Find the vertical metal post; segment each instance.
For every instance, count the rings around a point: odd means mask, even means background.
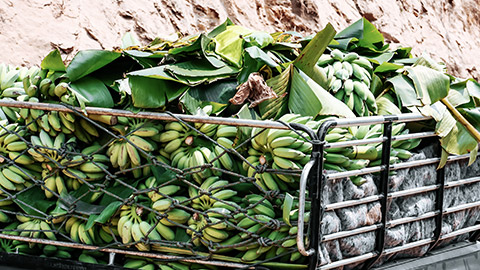
[[[323,197],[322,197],[326,179],[323,171],[324,161],[324,146],[326,142],[325,139],[327,132],[330,128],[336,125],[336,120],[328,120],[321,125],[317,133],[318,143],[313,145],[312,154],[312,158],[315,158],[317,166],[315,168],[312,176],[309,182],[309,188],[311,200],[310,227],[310,244],[315,250],[314,255],[309,258],[309,270],[315,270],[319,264],[320,252],[320,247],[322,236],[321,225],[325,207]]]
[[[436,210],[440,212],[438,214],[435,218],[435,223],[436,225],[434,233],[434,237],[435,241],[430,245],[428,252],[429,252],[436,247],[440,240],[442,228],[444,212],[444,203],[445,181],[445,166],[437,170],[437,184],[439,184],[439,188],[436,191]],[[441,155],[442,149],[441,145],[439,143],[439,155]]]
[[[385,243],[386,225],[388,220],[387,216],[389,184],[390,158],[391,147],[392,131],[392,117],[387,117],[386,115],[385,120],[387,121],[384,125],[384,130],[383,135],[384,141],[382,144],[382,153],[381,162],[382,170],[380,173],[380,179],[378,185],[378,189],[383,196],[380,201],[381,205],[381,210],[382,214],[381,223],[382,226],[377,230],[376,237],[375,250],[378,255],[374,258],[366,262],[363,268],[365,270],[369,269],[378,262],[382,255],[385,248]]]

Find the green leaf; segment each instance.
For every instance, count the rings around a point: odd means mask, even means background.
[[[13,201],[27,214],[37,216],[42,216],[49,211],[46,211],[56,203],[54,201],[50,201],[46,199],[44,191],[39,187],[32,187],[25,191],[20,192],[14,196],[17,197]]]
[[[223,23],[215,28],[206,35],[210,38],[214,38],[218,35],[228,29],[226,28],[229,26],[235,25],[234,24],[230,19],[231,18],[227,18],[224,23]]]
[[[79,51],[72,60],[69,65],[66,69],[67,74],[71,81],[75,81],[89,74],[110,63],[116,59],[121,56],[121,53],[111,51],[101,50],[85,50],[83,51]]]
[[[475,138],[471,136],[469,131],[459,122],[456,122],[455,126],[452,129],[450,133],[446,136],[440,139],[442,146],[447,152],[451,154],[455,154],[459,155],[466,154],[472,151],[477,147],[478,143]]]
[[[62,60],[61,55],[58,49],[56,49],[52,51],[42,60],[41,64],[41,68],[43,69],[57,71],[61,72],[65,72],[65,66]]]
[[[413,106],[420,106],[422,105],[418,99],[417,101],[417,95],[413,84],[410,79],[406,76],[402,74],[400,74],[396,76],[387,80],[388,82],[392,83],[395,92],[400,99],[402,103],[402,106],[408,107]]]
[[[119,201],[115,201],[111,203],[106,207],[103,210],[99,215],[94,215],[90,216],[85,229],[88,230],[96,223],[100,223],[102,224],[106,222],[115,214],[119,207],[123,206],[123,202]]]
[[[193,60],[191,61],[182,62],[174,64],[166,65],[164,70],[175,74],[186,77],[202,77],[200,78],[209,77],[216,77],[228,75],[232,75],[238,73],[239,69],[226,65],[220,68],[213,66],[206,60]]]
[[[416,91],[418,96],[421,100],[423,104],[432,104],[446,97],[448,94],[450,83],[450,78],[443,73],[427,67],[418,65],[418,66],[410,67],[406,69],[408,72],[408,77],[412,79]]]
[[[323,53],[325,49],[331,41],[334,36],[336,32],[331,24],[327,24],[327,25],[322,31],[318,32],[315,36],[302,51],[295,61],[293,65],[301,70],[318,84],[324,88],[327,88],[327,79],[325,75],[318,70],[317,63],[318,60]]]
[[[140,70],[127,73],[127,77],[143,77],[157,79],[168,80],[186,84],[188,84],[188,82],[179,80],[180,79],[175,78],[171,75],[165,71],[166,64],[162,66],[154,67]]]
[[[141,46],[141,44],[138,40],[135,35],[134,35],[129,31],[127,32],[126,32],[122,38],[122,43],[121,48],[124,49],[135,46]]]
[[[261,118],[257,115],[257,114],[253,108],[248,108],[248,104],[244,104],[235,116],[236,117],[240,119],[257,120]],[[238,127],[239,132],[238,133],[238,140],[236,144],[236,145],[240,145],[241,144],[245,141],[251,139],[253,127],[244,126],[240,126],[242,127]],[[248,146],[246,145],[245,145],[243,150],[248,150]]]
[[[290,213],[292,209],[294,200],[293,196],[291,195],[287,192],[285,195],[284,201],[282,207],[282,214],[283,220],[287,225],[291,226],[290,219]]]
[[[386,63],[392,59],[395,53],[396,52],[385,52],[387,53],[382,53],[378,55],[373,57],[369,57],[368,59],[373,62],[379,65]]]
[[[256,31],[244,37],[245,42],[246,42],[250,45],[261,48],[263,48],[273,43],[274,41],[273,37],[269,34],[263,31]]]
[[[459,112],[477,129],[480,130],[480,109],[478,108],[458,108]]]
[[[310,116],[315,117],[318,115],[333,115],[350,118],[348,117],[354,118],[355,116],[351,110],[342,102],[334,97],[314,81],[301,71],[294,69],[291,80],[291,86],[288,103],[288,106],[291,112],[305,116]]]
[[[474,80],[473,79],[469,79],[466,84],[466,87],[470,96],[473,97],[480,99],[480,84]]]
[[[113,99],[109,91],[103,82],[95,78],[91,77],[85,77],[70,84],[70,87],[80,104],[85,103],[83,104],[95,107],[99,107],[112,108],[114,105]]]
[[[378,31],[374,25],[364,18],[362,18],[352,24],[343,30],[335,36],[335,40],[342,44],[342,39],[347,41],[343,41],[344,47],[346,42],[351,43],[355,42],[358,47],[366,48],[375,52],[381,52],[386,49],[383,44],[384,42],[384,38],[382,34]]]
[[[466,86],[467,85],[467,81],[462,81],[450,85],[450,89],[446,98],[454,107],[465,104],[470,102],[470,96]]]
[[[208,105],[213,106],[212,113],[217,114],[227,107],[229,103],[229,99],[233,97],[237,91],[237,84],[236,80],[222,80],[209,84],[202,84],[191,88],[187,92],[181,99],[181,103],[185,106],[187,110],[190,114],[194,114],[198,108],[203,108]]]
[[[188,85],[181,84],[171,80],[140,76],[128,75],[132,98],[134,106],[140,108],[160,108],[165,106],[167,102],[179,97],[182,93],[188,89]]]
[[[279,96],[275,99],[266,100],[259,104],[259,109],[262,119],[273,118],[278,118],[287,106],[288,100],[288,95],[290,83],[290,79],[293,67],[293,65],[289,65],[287,69],[286,69],[280,74],[267,80],[266,82],[268,86],[272,87],[273,91]],[[279,103],[277,102],[283,103],[279,107],[275,108],[274,104]]]
[[[378,108],[378,115],[397,115],[401,114],[401,110],[393,103],[388,99],[384,97],[381,97],[376,100],[376,101]]]
[[[234,25],[232,26],[227,26],[225,31],[222,32],[215,37],[215,52],[221,56],[235,66],[239,68],[242,66],[242,57],[244,40],[242,37],[252,33],[253,31],[249,29],[239,26]]]
[[[396,64],[387,62],[383,62],[383,63],[376,67],[374,71],[376,73],[389,72],[393,72],[401,68],[403,68],[403,65]]]

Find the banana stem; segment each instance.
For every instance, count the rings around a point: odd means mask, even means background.
[[[462,124],[479,143],[480,141],[480,132],[472,126],[457,109],[445,98],[441,100],[447,107],[454,116],[454,118]]]

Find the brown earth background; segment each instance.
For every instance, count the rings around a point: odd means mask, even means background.
[[[427,54],[434,58],[447,64],[450,73],[460,77],[469,77],[480,78],[480,6],[478,0],[368,0],[348,1],[326,0],[186,0],[182,1],[168,0],[62,0],[49,1],[31,0],[0,0],[0,62],[18,65],[38,65],[43,57],[54,48],[59,48],[67,61],[72,58],[77,51],[83,49],[109,49],[120,45],[122,35],[129,30],[145,44],[157,37],[168,37],[175,33],[190,34],[208,30],[221,23],[228,17],[238,24],[254,29],[271,32],[293,30],[306,34],[311,34],[321,29],[329,22],[339,31],[363,16],[373,23],[393,46],[411,46],[415,55]]]

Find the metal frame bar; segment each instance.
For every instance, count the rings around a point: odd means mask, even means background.
[[[220,261],[216,261],[196,259],[187,259],[184,257],[172,255],[168,255],[156,253],[127,250],[112,248],[105,248],[77,243],[52,240],[38,238],[34,238],[18,236],[0,233],[0,238],[2,239],[15,240],[25,242],[35,243],[47,245],[52,245],[87,250],[99,251],[109,253],[121,254],[135,256],[145,257],[154,259],[169,260],[175,260],[195,263],[219,266],[232,268],[251,269],[255,269],[255,266],[249,266],[245,264],[236,263]]]
[[[83,112],[87,115],[107,115],[121,117],[137,118],[154,120],[177,121],[180,119],[187,122],[218,124],[223,125],[240,126],[264,128],[283,129],[290,129],[286,125],[279,122],[268,120],[253,120],[230,118],[203,116],[181,114],[175,114],[151,112],[141,112],[135,113],[130,111],[95,107],[87,107],[83,109],[66,105],[45,103],[38,103],[14,101],[0,100],[0,106],[10,107],[35,109],[47,111],[72,112]]]
[[[388,218],[387,216],[388,204],[389,182],[390,154],[391,150],[392,128],[392,123],[393,122],[389,121],[384,124],[383,138],[382,151],[381,164],[382,170],[380,173],[380,179],[378,184],[378,188],[382,195],[383,195],[380,200],[382,216],[381,219],[381,225],[377,232],[375,240],[376,240],[375,248],[377,253],[377,256],[369,261],[364,265],[363,269],[369,269],[380,259],[385,248],[385,241]]]
[[[440,241],[440,239],[442,232],[442,228],[444,213],[444,202],[445,180],[445,167],[437,169],[437,185],[439,186],[436,190],[435,194],[436,198],[436,203],[435,208],[438,213],[435,217],[435,224],[434,237],[435,241],[430,247],[428,251],[430,251],[436,247]],[[440,155],[442,150],[440,143],[439,142]]]
[[[444,189],[472,183],[480,182],[480,177],[474,177],[453,182],[445,183],[444,169],[437,172],[437,184],[389,193],[388,188],[389,170],[397,170],[414,167],[436,164],[440,162],[440,158],[432,158],[424,160],[407,162],[389,165],[389,157],[391,142],[395,140],[404,140],[416,138],[425,138],[437,136],[432,132],[426,132],[395,136],[388,136],[388,131],[393,123],[428,120],[432,118],[409,114],[410,115],[368,117],[352,119],[340,119],[327,121],[318,129],[317,136],[320,141],[320,146],[316,150],[319,157],[319,171],[323,171],[323,150],[329,148],[336,148],[373,143],[382,143],[382,165],[354,171],[342,172],[327,174],[322,172],[316,192],[321,194],[326,181],[353,176],[381,172],[379,188],[380,194],[360,199],[334,203],[327,205],[323,205],[323,198],[319,197],[319,209],[312,207],[312,214],[318,211],[321,225],[323,212],[378,201],[382,204],[382,223],[363,227],[348,231],[343,231],[326,235],[319,232],[320,242],[324,242],[373,231],[377,231],[375,251],[365,254],[331,263],[327,265],[319,266],[319,260],[318,251],[315,253],[317,260],[313,268],[311,259],[309,269],[331,269],[353,263],[366,261],[362,269],[370,269],[378,260],[382,256],[419,246],[434,243],[432,247],[442,240],[480,229],[480,224],[462,229],[445,235],[441,235],[441,225],[443,221],[443,215],[480,206],[480,202],[471,203],[443,209]],[[384,248],[385,229],[402,224],[421,220],[427,218],[435,218],[437,224],[434,237],[407,244],[403,246],[388,249]],[[417,217],[409,217],[390,221],[386,219],[388,201],[395,198],[414,195],[432,191],[436,192],[436,210]],[[328,143],[324,141],[327,131],[333,127],[344,127],[365,125],[384,124],[384,136],[380,138],[342,142]],[[447,162],[451,162],[469,158],[469,154],[465,155],[448,157]],[[470,238],[476,240],[480,238],[480,230]],[[314,240],[317,234],[312,234]]]

